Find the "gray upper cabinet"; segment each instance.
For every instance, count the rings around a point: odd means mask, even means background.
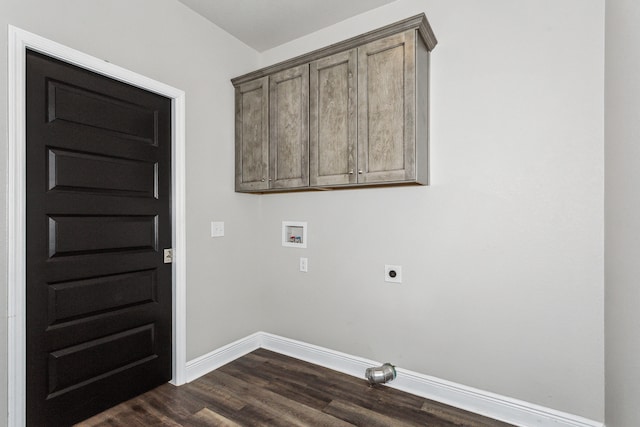
[[[236,150],[235,157],[236,191],[263,191],[269,188],[268,178],[269,174],[269,112],[268,97],[269,91],[268,78],[264,77],[236,86],[235,93],[235,128]]]
[[[257,192],[342,188],[377,185],[428,184],[428,160],[429,53],[437,43],[425,16],[421,14],[314,52],[232,79],[236,89],[236,191]]]
[[[310,63],[310,85],[311,89],[310,122],[310,186],[327,186],[351,184],[357,183],[357,151],[356,147],[357,125],[356,105],[357,73],[357,49],[352,49]]]
[[[416,180],[416,162],[422,159],[417,159],[416,146],[415,117],[416,108],[415,97],[416,72],[415,61],[415,31],[407,31],[368,44],[358,49],[358,175],[358,183],[380,183]],[[425,158],[421,163],[427,163]]]
[[[306,64],[279,72],[269,77],[270,115],[270,189],[283,189],[305,187],[309,186],[309,66]]]

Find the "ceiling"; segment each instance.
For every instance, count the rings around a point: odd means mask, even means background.
[[[342,21],[348,18],[389,3],[396,0],[178,0],[182,3],[256,50],[261,52]]]

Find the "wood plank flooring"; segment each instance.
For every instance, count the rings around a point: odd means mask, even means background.
[[[383,427],[396,426],[426,426],[441,427],[460,426],[483,427],[507,427],[507,424],[386,387],[370,387],[366,381],[263,349],[258,349],[188,384],[178,387],[167,384],[99,414],[77,425],[82,427],[133,426],[326,426],[334,427],[349,426]]]

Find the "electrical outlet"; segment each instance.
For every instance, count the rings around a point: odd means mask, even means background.
[[[299,261],[299,270],[302,272],[308,272],[308,258],[304,257],[301,257]]]
[[[215,222],[211,222],[211,237],[222,237],[225,235],[225,231],[224,222],[218,221],[213,221]]]
[[[396,265],[385,265],[385,282],[402,283],[402,266]]]

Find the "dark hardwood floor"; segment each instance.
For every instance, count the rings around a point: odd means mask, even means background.
[[[503,427],[507,424],[386,387],[369,387],[366,381],[260,348],[188,384],[178,387],[167,384],[108,410],[79,424],[84,427],[133,426],[362,426],[368,427],[409,426],[428,426],[439,427],[452,426]]]

